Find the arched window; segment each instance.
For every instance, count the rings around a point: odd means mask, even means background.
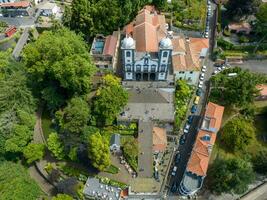
[[[127,64],[129,65],[126,65],[126,70],[127,72],[131,72],[131,65]]]
[[[164,51],[166,52],[163,52],[163,57],[167,57],[168,56],[168,52]]]
[[[131,57],[131,52],[129,51],[126,52],[126,57]]]

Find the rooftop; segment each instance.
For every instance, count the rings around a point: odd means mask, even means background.
[[[110,141],[110,145],[114,145],[113,144],[120,146],[120,134],[113,134],[111,137]]]
[[[267,85],[265,84],[259,84],[261,85],[257,85],[256,88],[259,90],[260,96],[267,96]]]
[[[167,137],[166,130],[163,128],[157,127],[153,127],[153,151],[164,151],[166,149],[167,143]]]
[[[118,40],[118,34],[115,30],[112,35],[105,36],[101,35],[97,35],[94,39],[91,50],[93,55],[96,54],[100,54],[105,55],[114,56],[116,49],[117,42]]]
[[[13,7],[18,8],[18,7],[22,8],[26,8],[30,6],[31,5],[29,1],[20,1],[16,2],[4,3],[0,3],[0,7]]]

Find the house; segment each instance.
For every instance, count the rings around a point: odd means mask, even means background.
[[[157,127],[153,127],[152,133],[153,137],[153,151],[154,153],[163,152],[166,150],[167,144],[167,137],[166,130],[163,128]]]
[[[211,154],[213,146],[215,143],[216,137],[221,125],[223,113],[224,111],[224,107],[218,105],[211,102],[209,102],[206,108],[205,114],[203,119],[202,124],[197,134],[196,140],[188,162],[186,168],[183,178],[180,184],[179,189],[180,194],[186,196],[195,194],[198,190],[202,187],[205,176],[206,178],[208,167],[209,161]]]
[[[47,2],[43,4],[39,6],[38,6],[41,11],[40,14],[44,16],[56,16],[60,11],[60,7],[58,7],[56,3]]]
[[[16,34],[16,30],[17,30],[15,26],[10,26],[6,29],[5,34],[6,37],[11,37],[15,32]]]
[[[175,76],[175,80],[182,79],[186,80],[189,84],[191,84],[195,85],[198,83],[202,61],[207,56],[209,44],[209,40],[204,38],[190,38],[178,37],[174,37],[172,41],[173,41],[174,47],[172,55],[172,58],[173,72]]]
[[[33,13],[33,9],[31,7],[31,3],[28,1],[17,1],[19,2],[2,3],[0,3],[1,13],[2,11],[3,16],[8,17],[24,16],[28,16],[32,14]]]
[[[259,95],[257,98],[256,96],[256,100],[260,101],[264,101],[267,100],[267,84],[259,84],[261,85],[257,85],[256,87],[259,91]]]
[[[120,150],[120,135],[118,134],[114,134],[111,136],[110,143],[110,151],[115,152],[119,152]]]
[[[100,34],[99,34],[95,37],[93,41],[92,46],[90,53],[97,68],[101,70],[105,70],[103,69],[109,70],[115,72],[117,67],[118,57],[118,51],[120,36],[120,31],[114,31],[112,35],[105,36]]]
[[[0,0],[0,4],[3,3],[12,3],[16,1],[14,0]]]
[[[250,33],[252,29],[251,30],[251,25],[247,22],[240,22],[238,23],[230,23],[228,26],[228,27],[231,32],[238,33],[243,33],[248,34]]]

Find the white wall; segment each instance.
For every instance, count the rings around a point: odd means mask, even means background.
[[[175,76],[175,80],[179,80],[180,78],[185,80],[189,82],[188,83],[193,85],[197,85],[198,81],[199,81],[200,71],[183,71],[183,73],[179,73],[177,70],[175,73],[174,71]]]

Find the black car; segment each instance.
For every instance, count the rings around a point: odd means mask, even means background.
[[[201,96],[202,94],[202,89],[198,88],[196,92],[197,97],[198,96]]]
[[[177,183],[175,182],[174,182],[171,187],[171,192],[174,193],[177,191],[178,187]]]
[[[175,156],[175,163],[176,165],[180,162],[181,158],[181,154],[179,153],[178,152]]]
[[[180,139],[179,144],[182,145],[185,143],[186,139],[186,135],[183,134]]]
[[[188,122],[190,125],[193,121],[194,116],[192,115],[191,114],[188,118]]]

